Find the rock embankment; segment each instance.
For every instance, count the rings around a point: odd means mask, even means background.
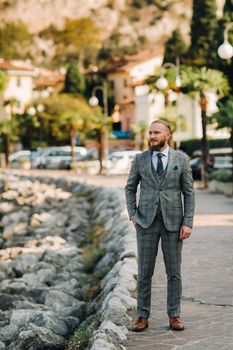
[[[134,293],[136,284],[135,277],[136,273],[135,244],[131,226],[126,217],[120,196],[116,191],[87,186],[76,182],[71,182],[61,179],[19,177],[15,175],[8,176],[2,175],[0,181],[1,196],[0,207],[1,225],[0,246],[0,349],[19,350],[44,350],[63,349],[68,346],[70,337],[81,325],[91,331],[87,347],[93,349],[124,349],[122,343],[126,337],[127,326],[132,322],[126,311],[135,307]],[[79,339],[74,338],[73,349],[79,349]]]

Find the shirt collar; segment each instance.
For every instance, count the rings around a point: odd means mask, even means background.
[[[162,153],[164,156],[168,157],[169,153],[169,147],[167,144],[167,148],[166,146],[165,150],[161,151],[163,152],[157,151],[153,151],[153,157],[156,157],[158,153]]]

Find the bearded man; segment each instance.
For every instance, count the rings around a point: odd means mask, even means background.
[[[149,126],[149,150],[136,155],[132,163],[125,190],[127,207],[130,219],[135,227],[137,236],[138,262],[137,301],[137,317],[132,330],[136,332],[144,331],[149,325],[148,321],[151,309],[151,285],[160,238],[167,277],[167,311],[170,327],[176,331],[184,330],[184,325],[180,318],[182,289],[181,274],[181,253],[183,240],[189,238],[192,230],[194,211],[194,193],[192,173],[188,157],[183,152],[173,150],[170,146],[172,134],[168,123],[161,120],[156,120]],[[137,202],[137,191],[140,183],[140,196]]]

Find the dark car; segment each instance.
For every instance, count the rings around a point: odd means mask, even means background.
[[[202,169],[202,162],[201,158],[197,157],[190,160],[192,161],[190,161],[193,177],[194,180],[201,180],[202,176],[201,177]],[[211,173],[213,170],[213,166],[214,165],[210,164],[208,166],[208,173]]]

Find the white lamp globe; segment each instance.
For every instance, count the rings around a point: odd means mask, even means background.
[[[38,104],[37,109],[38,112],[41,113],[45,110],[43,109],[45,109],[43,104]]]
[[[221,45],[219,46],[218,50],[218,54],[220,58],[227,60],[233,57],[233,46],[227,41],[226,41]]]
[[[89,100],[89,104],[94,107],[98,105],[99,103],[99,101],[97,97],[96,96],[92,96]]]
[[[167,88],[168,86],[168,82],[166,78],[164,77],[160,77],[156,82],[156,84],[155,84],[158,89],[163,90]]]
[[[28,108],[27,113],[32,116],[36,114],[36,110],[35,107],[32,106]]]
[[[181,77],[180,76],[176,76],[175,83],[176,87],[181,87],[182,83],[181,81]]]

